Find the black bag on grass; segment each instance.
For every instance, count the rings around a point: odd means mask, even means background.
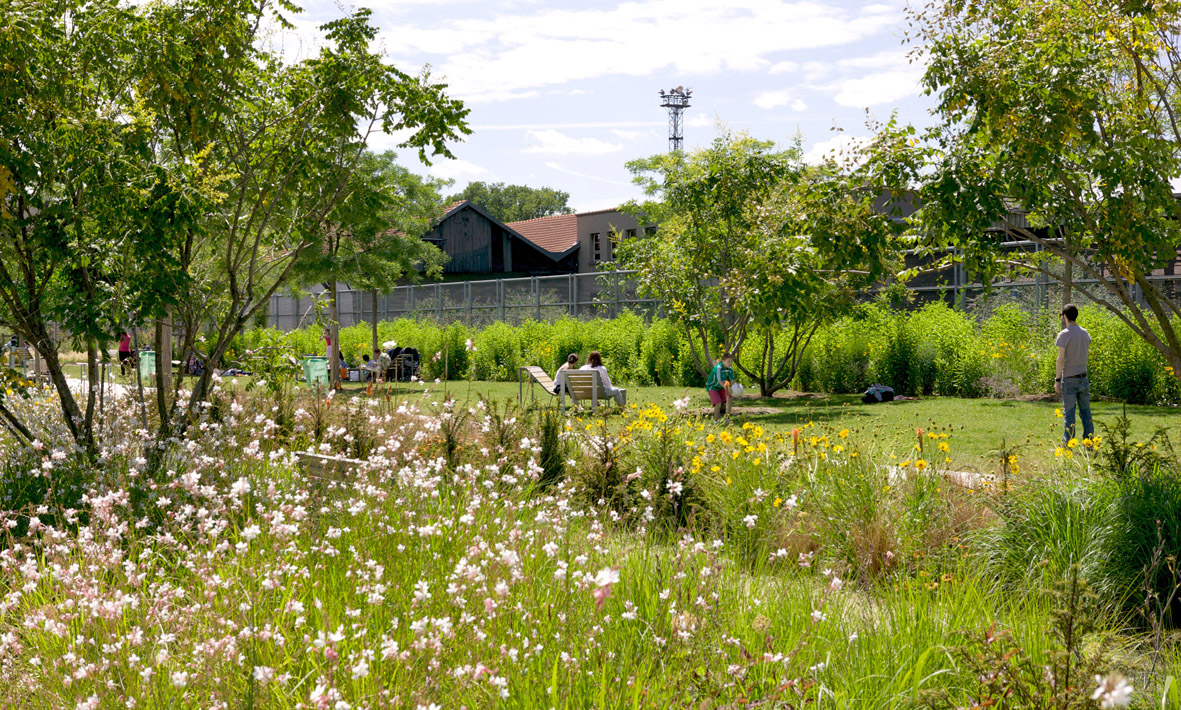
[[[869,387],[862,396],[862,403],[876,403],[893,401],[895,397],[895,392],[891,387],[880,384],[874,384]]]

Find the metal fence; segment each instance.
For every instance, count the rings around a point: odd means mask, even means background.
[[[437,283],[395,287],[390,294],[374,296],[373,292],[337,288],[339,323],[345,327],[363,322],[370,322],[375,314],[378,320],[409,318],[447,323],[459,321],[471,326],[485,326],[498,321],[518,324],[528,320],[554,320],[565,316],[578,319],[613,318],[624,312],[633,312],[647,319],[662,313],[659,301],[641,298],[637,292],[634,271],[615,270],[599,272],[519,278]],[[316,305],[327,300],[323,291],[300,298],[282,295],[272,296],[267,317],[267,324],[283,330],[299,329],[317,320]]]
[[[555,320],[562,317],[589,319],[615,317],[624,312],[633,312],[646,319],[664,314],[659,301],[639,297],[633,271],[620,270],[565,275],[439,283],[397,287],[388,295],[376,296],[376,316],[379,321],[405,317],[447,323],[458,321],[470,326],[482,327],[498,321],[517,325],[527,320]],[[915,295],[913,306],[941,300],[958,309],[987,312],[1004,302],[1016,302],[1027,310],[1056,309],[1061,297],[1061,284],[1045,277],[994,284],[989,290],[972,281],[957,267],[937,279],[907,285]],[[300,298],[273,295],[267,317],[267,324],[287,331],[301,328],[317,321],[316,303],[327,303],[323,291]],[[341,326],[371,321],[374,315],[374,293],[339,287],[337,300]],[[1181,303],[1181,275],[1157,274],[1147,278],[1162,284],[1165,295]],[[1077,290],[1072,298],[1081,305],[1089,300]],[[1094,287],[1094,279],[1075,279],[1079,285]],[[1133,297],[1138,296],[1136,286],[1131,287]]]

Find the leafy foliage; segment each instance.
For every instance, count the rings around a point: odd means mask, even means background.
[[[485,210],[495,218],[505,223],[538,218],[547,216],[573,213],[573,209],[568,206],[569,193],[548,187],[534,188],[523,185],[506,184],[501,182],[491,183],[476,181],[470,183],[460,192],[449,197],[448,201],[468,200]]]

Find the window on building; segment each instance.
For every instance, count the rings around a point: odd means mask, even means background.
[[[628,238],[634,238],[636,235],[636,229],[627,229],[625,232],[625,237]]]
[[[602,242],[600,233],[590,233],[593,253],[593,260],[597,262],[601,261],[601,256]]]
[[[644,231],[646,236],[651,236],[656,235],[657,227],[653,225],[654,226],[647,226]]]

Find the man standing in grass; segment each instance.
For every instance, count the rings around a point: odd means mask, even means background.
[[[713,409],[713,417],[715,421],[720,420],[724,410],[728,420],[731,410],[731,387],[735,382],[735,374],[733,368],[733,356],[729,353],[725,353],[710,372],[707,378],[706,385],[707,392]]]
[[[1087,331],[1076,323],[1078,308],[1073,304],[1066,304],[1061,311],[1063,329],[1058,335],[1056,341],[1058,352],[1056,367],[1055,390],[1062,397],[1064,421],[1063,443],[1067,443],[1074,437],[1076,404],[1083,424],[1084,439],[1092,439],[1094,431],[1091,413],[1087,365],[1091,337]]]

